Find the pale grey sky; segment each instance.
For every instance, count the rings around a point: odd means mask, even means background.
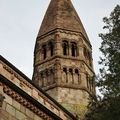
[[[33,55],[35,42],[38,31],[44,15],[50,1],[51,0],[0,0],[0,54],[4,57],[19,69],[30,78],[32,77],[33,65]],[[103,25],[102,18],[105,16],[109,16],[110,13],[117,4],[120,4],[120,0],[72,0],[77,12],[80,17],[89,37],[90,40],[93,47],[93,51],[94,67],[96,73],[98,73],[98,62],[100,54],[99,49],[101,40],[98,36],[99,33],[103,32],[102,28],[104,24]]]

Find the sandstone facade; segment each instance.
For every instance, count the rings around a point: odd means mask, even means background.
[[[41,26],[36,40],[36,44],[34,54],[34,67],[33,80],[35,84],[36,84],[44,90],[51,96],[61,104],[75,115],[77,115],[82,116],[84,112],[85,114],[87,103],[88,105],[88,100],[89,94],[94,94],[95,92],[94,80],[92,79],[94,75],[93,65],[92,52],[92,47],[89,40],[84,28],[70,0],[51,0],[51,2],[46,13]],[[75,106],[77,106],[77,110],[76,108]]]
[[[59,104],[41,89],[36,86],[33,82],[20,71],[10,63],[4,58],[1,55],[0,58],[0,120],[63,120],[72,120],[76,119],[75,117],[66,110]]]

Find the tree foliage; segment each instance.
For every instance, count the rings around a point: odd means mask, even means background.
[[[105,23],[105,26],[102,28],[105,29],[105,33],[101,33],[99,36],[101,37],[102,41],[100,49],[103,55],[100,59],[99,65],[100,64],[103,66],[101,70],[100,68],[100,76],[97,81],[96,84],[100,89],[101,94],[102,92],[103,98],[94,96],[91,96],[91,98],[89,106],[89,111],[86,115],[86,120],[120,120],[120,5],[117,5],[111,13],[109,17],[107,17],[103,18],[103,22]]]

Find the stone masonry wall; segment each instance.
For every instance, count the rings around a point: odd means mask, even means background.
[[[59,87],[55,88],[46,92],[49,94],[55,99],[69,111],[75,115],[79,115],[79,116],[83,117],[86,111],[87,111],[88,99],[89,96],[87,92],[83,90],[77,89],[79,90],[68,88],[63,88]]]
[[[38,102],[44,106],[52,112],[61,118],[65,120],[71,119],[67,114],[52,101],[49,99],[42,93],[36,88],[21,76],[15,71],[7,65],[4,62],[0,61],[0,74],[2,75],[16,86],[22,90],[27,94],[29,95]],[[28,106],[23,107],[23,105],[17,102],[20,100],[14,100],[13,97],[11,97],[5,93],[4,93],[6,98],[4,102],[3,103],[3,108],[4,108],[1,113],[1,117],[3,115],[4,119],[2,120],[6,120],[7,117],[12,116],[12,119],[11,118],[7,120],[12,120],[16,119],[17,120],[27,120],[28,117],[28,120],[41,120],[40,117],[38,119],[37,115],[36,115],[27,108],[33,108],[34,108],[33,105],[29,104],[29,101],[28,104],[26,102],[22,101],[23,102],[29,106],[27,107]],[[16,118],[18,115],[19,113],[21,117],[22,115],[22,118]],[[39,114],[43,114],[43,116],[45,116],[44,112]],[[10,92],[8,93],[12,95],[14,95]],[[35,108],[39,111],[36,106]],[[12,114],[11,111],[11,110],[13,110]],[[7,116],[6,115],[6,113],[8,113]],[[21,110],[26,109],[23,111]],[[0,88],[2,89],[1,86]],[[10,91],[12,90],[8,90]],[[14,105],[15,104],[17,105]]]
[[[0,113],[0,120],[44,120],[37,115],[31,111],[27,108],[22,105],[12,98],[6,94],[4,92],[5,99],[2,106]]]

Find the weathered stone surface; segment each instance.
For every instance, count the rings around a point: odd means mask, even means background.
[[[94,92],[94,86],[90,80],[91,76],[92,78],[94,74],[94,72],[92,64],[92,48],[89,40],[80,19],[77,14],[72,4],[71,0],[51,0],[50,4],[47,10],[46,14],[44,18],[39,32],[37,37],[34,55],[34,69],[33,78],[34,82],[45,90],[50,95],[61,104],[75,115],[78,114],[82,117],[86,110],[86,106],[88,103],[88,98],[89,96],[87,92]]]
[[[34,113],[28,109],[26,109],[26,115],[32,119],[34,118]]]
[[[6,106],[7,104],[4,100],[2,107],[3,110],[6,110]]]
[[[20,110],[20,103],[16,102],[18,101],[13,100],[13,105],[16,109]]]
[[[34,116],[34,120],[43,120],[43,119],[36,115]]]
[[[16,111],[16,118],[19,120],[23,120],[27,118],[26,115],[21,112],[17,110]]]
[[[12,106],[8,104],[7,103],[6,110],[6,111],[12,115],[13,116],[15,116],[15,108]]]
[[[5,96],[5,100],[3,101],[5,101],[11,105],[12,105],[12,98],[6,94],[3,96]]]
[[[23,105],[20,105],[20,111],[24,113],[25,113],[26,109]]]
[[[49,6],[43,21],[39,32],[38,36],[40,36],[57,28],[59,28],[73,31],[80,32],[88,39],[87,35],[82,24],[80,19],[72,4],[70,0],[51,0],[51,2]]]
[[[8,120],[9,116],[9,113],[7,111],[3,110],[1,112],[1,116],[0,117],[5,120]]]

